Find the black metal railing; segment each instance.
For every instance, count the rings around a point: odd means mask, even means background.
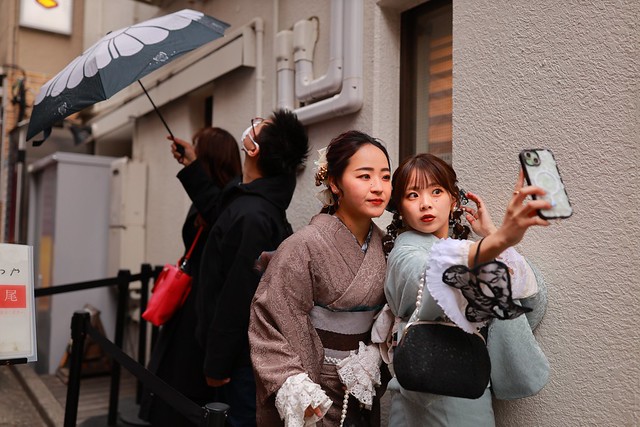
[[[162,268],[158,266],[154,269],[148,264],[142,264],[140,274],[132,275],[129,270],[119,270],[117,277],[37,289],[34,296],[39,297],[106,286],[118,286],[118,298],[114,341],[112,342],[90,324],[90,313],[85,310],[76,311],[71,320],[71,336],[72,340],[64,421],[64,427],[72,427],[76,425],[80,392],[80,382],[85,340],[88,335],[102,347],[103,351],[113,358],[113,366],[111,372],[109,403],[106,425],[114,427],[117,423],[121,365],[137,378],[136,403],[140,402],[143,387],[151,391],[184,416],[195,424],[204,427],[224,427],[229,405],[215,401],[202,407],[186,397],[145,368],[146,358],[147,322],[140,316],[138,343],[138,358],[135,360],[122,351],[129,294],[129,286],[132,282],[141,281],[140,314],[146,309],[150,281],[157,278]],[[155,326],[152,332],[157,333]]]

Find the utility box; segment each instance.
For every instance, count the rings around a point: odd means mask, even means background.
[[[109,222],[109,245],[108,272],[109,276],[116,275],[119,269],[127,269],[133,272],[139,271],[141,265],[145,259],[145,234],[147,171],[146,164],[124,157],[111,162],[111,196]],[[138,281],[131,284],[140,286]]]
[[[115,158],[80,154],[58,152],[44,158],[29,166],[29,212],[28,243],[34,247],[34,265],[35,287],[40,288],[112,277],[108,275],[108,257],[110,213],[111,165]],[[110,286],[37,298],[36,304],[36,323],[38,343],[38,361],[35,369],[40,373],[54,373],[58,367],[70,338],[70,321],[74,311],[83,309],[86,303],[98,309],[108,338],[113,341],[117,306],[117,290]]]

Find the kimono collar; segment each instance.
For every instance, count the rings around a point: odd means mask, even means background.
[[[366,254],[372,236],[373,230],[373,222],[371,222],[367,235],[364,242],[361,246],[361,248],[362,252]],[[335,218],[347,229],[358,245],[360,245],[357,238],[340,218],[334,215],[331,216]]]

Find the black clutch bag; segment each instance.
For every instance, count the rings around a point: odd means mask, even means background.
[[[394,351],[393,364],[396,377],[401,386],[407,390],[472,399],[480,398],[487,388],[490,378],[491,366],[485,340],[480,333],[469,334],[452,323],[425,321],[419,321],[407,325],[399,344]]]

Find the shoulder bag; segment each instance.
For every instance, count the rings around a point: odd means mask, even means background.
[[[203,230],[204,226],[200,226],[189,250],[184,257],[179,260],[178,265],[166,264],[156,280],[146,309],[142,315],[143,318],[156,326],[160,326],[167,322],[184,303],[191,289],[192,277],[185,270],[188,261],[196,245]]]

